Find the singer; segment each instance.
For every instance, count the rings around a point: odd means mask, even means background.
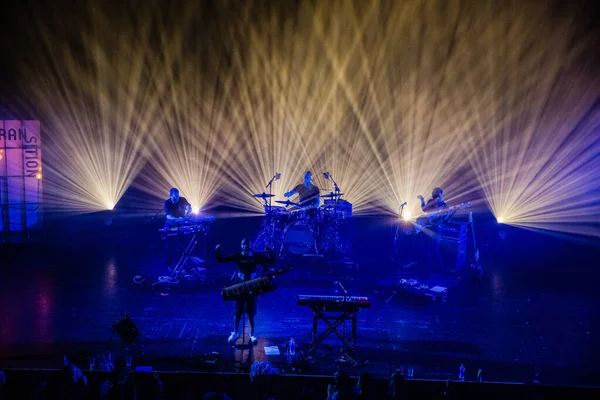
[[[220,244],[215,247],[217,262],[235,262],[238,266],[232,278],[236,283],[248,281],[257,277],[256,271],[259,264],[267,275],[269,272],[264,264],[274,264],[275,262],[273,250],[267,246],[268,257],[262,254],[252,252],[250,238],[244,238],[241,243],[241,252],[230,256],[222,256],[220,252]],[[257,296],[248,296],[235,301],[235,319],[234,330],[228,338],[228,343],[233,344],[239,336],[239,326],[244,310],[248,316],[251,328],[250,338],[253,344],[257,344],[258,339],[255,333],[255,318],[257,311]]]
[[[305,171],[303,183],[299,184],[289,191],[284,194],[284,196],[289,198],[295,194],[298,194],[299,198],[298,202],[302,207],[311,208],[318,208],[320,205],[320,192],[319,188],[312,183],[312,173],[309,171]]]

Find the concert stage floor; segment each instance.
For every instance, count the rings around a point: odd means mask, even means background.
[[[293,373],[332,374],[340,361],[335,354],[342,346],[334,334],[309,357],[306,352],[311,341],[312,314],[308,308],[296,305],[297,294],[340,294],[325,265],[317,260],[280,261],[276,267],[293,266],[293,271],[278,278],[278,290],[260,297],[257,320],[258,346],[230,346],[225,342],[233,326],[233,304],[222,301],[219,290],[228,284],[234,264],[216,264],[211,250],[206,256],[206,281],[186,282],[175,292],[167,296],[157,295],[148,284],[134,284],[133,276],[141,273],[153,279],[167,274],[157,242],[134,241],[116,228],[111,232],[83,239],[84,234],[71,236],[61,243],[55,239],[50,244],[3,247],[0,288],[0,367],[39,368],[60,367],[65,353],[85,367],[86,357],[106,349],[113,324],[128,313],[142,334],[139,344],[143,355],[134,354],[134,364],[151,366],[156,370],[200,370],[241,371],[253,360],[287,364],[286,357],[266,354],[265,347],[277,345],[281,351],[285,340],[294,337],[298,346]],[[449,288],[446,302],[418,303],[392,285],[403,270],[385,255],[369,263],[369,257],[362,257],[357,278],[341,279],[350,295],[371,297],[372,306],[359,312],[356,360],[362,365],[356,367],[345,365],[353,376],[367,370],[376,376],[387,376],[398,367],[415,366],[414,378],[456,379],[460,364],[466,364],[467,380],[475,380],[478,369],[482,367],[485,381],[525,382],[533,380],[534,365],[539,366],[539,381],[543,383],[597,385],[600,381],[600,368],[597,362],[600,313],[598,293],[584,274],[592,267],[582,261],[598,249],[586,247],[587,255],[574,256],[577,249],[564,242],[559,246],[548,237],[533,245],[533,249],[553,248],[573,261],[567,266],[561,262],[541,261],[535,265],[533,255],[512,257],[506,249],[490,246],[483,262],[488,279],[478,283],[463,278],[460,282],[434,281]],[[515,234],[502,246],[513,246],[514,254],[522,254],[525,244]],[[202,355],[218,352],[220,361],[215,364],[203,362]],[[224,254],[237,250],[239,242],[236,236],[224,248]],[[206,248],[212,249],[219,239],[210,235]],[[120,339],[115,337],[111,346],[114,352],[119,348]]]

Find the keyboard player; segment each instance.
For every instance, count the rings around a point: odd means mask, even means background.
[[[165,228],[169,228],[171,226],[176,226],[186,221],[192,211],[192,207],[185,197],[181,197],[178,188],[172,188],[169,193],[170,197],[164,203],[164,211],[166,215]],[[167,265],[171,269],[175,266],[174,263],[180,256],[182,251],[185,246],[181,243],[181,239],[180,235],[174,235],[166,238]]]
[[[170,195],[169,199],[165,200],[164,205],[164,209],[167,219],[167,225],[181,221],[189,217],[192,210],[192,206],[185,197],[180,197],[179,190],[176,188],[171,188],[170,191]]]
[[[257,277],[256,270],[260,264],[265,273],[270,273],[264,264],[275,264],[274,252],[271,248],[267,247],[267,255],[260,253],[254,253],[251,249],[251,242],[250,238],[244,238],[241,243],[241,252],[228,256],[223,256],[220,251],[220,244],[215,247],[217,261],[222,263],[227,262],[236,262],[237,268],[232,278],[237,283],[248,281]],[[253,295],[249,295],[235,301],[234,318],[235,316],[234,329],[228,339],[228,343],[233,344],[239,336],[239,325],[244,311],[248,316],[251,328],[250,338],[253,344],[257,344],[258,339],[255,333],[255,318],[257,311],[257,297]]]

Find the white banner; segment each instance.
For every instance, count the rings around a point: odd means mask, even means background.
[[[2,233],[23,231],[41,228],[40,223],[42,196],[42,160],[40,126],[39,121],[2,120],[0,124],[0,205],[2,209]]]

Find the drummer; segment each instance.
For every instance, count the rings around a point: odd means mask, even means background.
[[[320,205],[320,192],[319,188],[312,183],[312,173],[309,171],[305,171],[303,183],[299,184],[289,191],[284,194],[287,199],[295,194],[298,194],[299,198],[298,202],[302,208],[318,208]]]

